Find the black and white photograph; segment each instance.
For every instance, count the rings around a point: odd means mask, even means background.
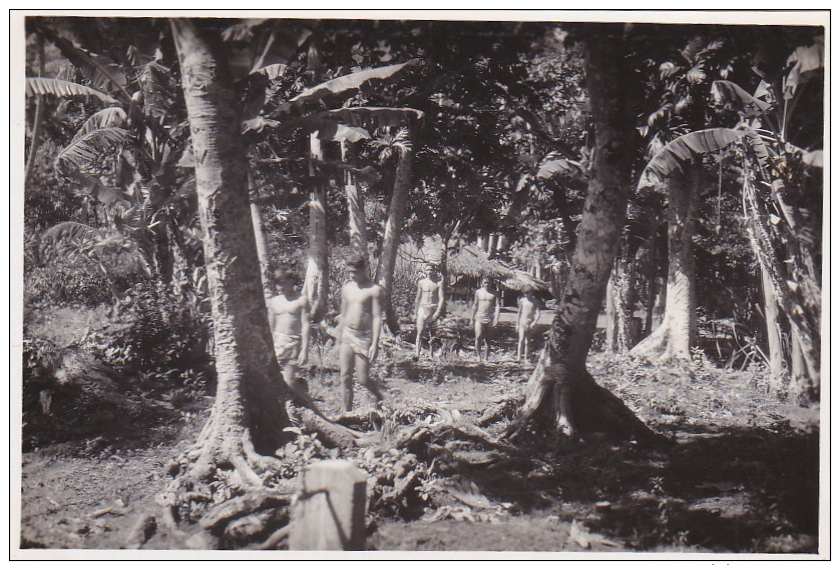
[[[106,554],[116,559],[572,559],[830,559],[829,517],[828,336],[828,250],[829,11],[738,11],[360,10],[341,11],[10,10],[11,325],[10,428],[11,558],[65,560]]]

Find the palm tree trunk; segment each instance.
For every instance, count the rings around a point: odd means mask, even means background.
[[[24,181],[24,186],[31,175],[40,143],[42,125],[44,109],[44,101],[42,95],[37,95],[36,100],[36,108],[33,121],[32,138],[30,145],[30,149],[25,168]],[[44,38],[39,33],[38,38],[39,76],[43,75],[45,64],[45,51]]]
[[[627,85],[633,81],[625,61],[626,50],[621,26],[608,26],[602,35],[591,36],[587,39],[585,64],[595,135],[592,170],[569,277],[552,323],[547,346],[535,370],[525,403],[518,417],[505,435],[516,436],[531,422],[546,416],[554,423],[554,429],[568,435],[589,429],[609,431],[624,436],[651,433],[619,399],[597,384],[587,371],[585,365],[621,235],[631,183],[630,174],[635,135]]]
[[[694,218],[699,193],[700,165],[694,164],[687,176],[679,173],[669,176],[668,235],[669,274],[667,283],[665,312],[662,323],[655,331],[632,349],[631,354],[638,357],[655,358],[659,363],[676,359],[691,360],[691,350],[697,342],[695,271],[692,243]]]
[[[392,333],[397,333],[399,329],[399,323],[392,299],[395,265],[405,219],[405,211],[411,184],[413,157],[413,149],[408,149],[399,153],[394,185],[385,228],[381,252],[379,258],[376,273],[377,284],[381,286],[384,292],[385,299],[386,322]]]
[[[325,316],[328,308],[329,290],[329,282],[328,277],[329,263],[327,247],[326,216],[326,198],[325,185],[321,179],[317,176],[314,164],[310,164],[310,175],[313,181],[310,193],[309,217],[309,243],[308,260],[304,286],[304,290],[310,305],[310,320],[314,323],[319,323]],[[310,135],[310,157],[314,160],[323,161],[323,151],[316,132]]]
[[[345,192],[348,209],[348,226],[350,246],[353,251],[364,258],[366,266],[369,270],[369,252],[365,211],[363,194],[356,182],[355,176],[349,169],[345,174]],[[352,146],[346,141],[341,141],[342,161],[348,165],[353,162],[352,153]]]
[[[240,134],[241,110],[225,60],[217,55],[218,39],[194,20],[174,19],[171,24],[180,62],[183,92],[187,107],[194,153],[197,157],[195,172],[206,269],[212,308],[215,365],[218,378],[216,398],[210,418],[199,439],[191,476],[205,479],[220,464],[231,464],[246,482],[256,476],[245,461],[247,453],[271,453],[283,443],[283,429],[289,422],[284,404],[290,393],[282,380],[274,354],[266,307],[263,296],[255,238],[249,211],[247,161]]]

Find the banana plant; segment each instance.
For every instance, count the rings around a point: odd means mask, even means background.
[[[792,389],[798,394],[815,395],[819,380],[820,323],[821,313],[821,258],[822,142],[822,112],[824,64],[824,38],[817,36],[811,44],[797,47],[786,60],[784,72],[774,76],[766,75],[752,94],[738,84],[728,81],[715,81],[711,91],[717,104],[739,114],[737,127],[749,133],[751,143],[741,153],[745,166],[742,173],[744,210],[754,251],[773,292],[770,298],[782,305],[787,315],[807,369],[807,380],[792,378]]]
[[[81,98],[94,101],[105,106],[88,117],[69,142],[59,151],[55,161],[55,169],[82,189],[104,209],[107,218],[122,236],[136,241],[154,271],[166,282],[172,275],[172,229],[185,220],[183,212],[188,209],[191,182],[187,175],[179,173],[177,166],[188,140],[182,108],[178,103],[172,72],[163,59],[159,49],[154,55],[145,54],[136,46],[130,47],[122,64],[77,45],[46,25],[40,23],[34,27],[35,33],[53,43],[64,57],[77,68],[85,84],[48,77],[27,78],[27,95],[53,96],[58,99]]]
[[[309,172],[313,189],[310,204],[310,254],[305,285],[312,309],[311,318],[317,322],[325,315],[327,290],[325,273],[327,267],[325,197],[322,191],[338,168],[342,171],[351,219],[356,217],[356,228],[351,230],[351,237],[361,249],[365,227],[361,226],[363,203],[355,182],[370,176],[368,168],[359,169],[351,163],[337,163],[324,161],[322,148],[324,143],[338,143],[346,148],[350,144],[371,140],[374,132],[388,128],[407,126],[423,117],[422,111],[405,108],[350,106],[352,99],[361,89],[395,80],[409,69],[420,64],[415,59],[403,63],[359,71],[337,77],[308,88],[287,100],[276,97],[268,97],[264,110],[243,122],[243,131],[247,133],[264,134],[270,132],[280,137],[288,138],[296,133],[310,136]],[[407,187],[396,188],[392,198],[399,200],[401,191]],[[410,182],[410,176],[403,175],[403,182]],[[396,319],[391,314],[388,321],[392,322]],[[392,229],[392,235],[398,233]]]

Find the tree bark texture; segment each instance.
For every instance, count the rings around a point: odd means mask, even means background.
[[[241,121],[240,108],[218,39],[201,29],[201,22],[176,18],[171,24],[178,53],[196,163],[195,170],[205,262],[212,308],[215,365],[218,377],[216,398],[210,418],[199,439],[199,454],[195,466],[197,476],[210,472],[218,464],[229,463],[240,469],[242,455],[250,445],[262,453],[272,453],[280,445],[288,419],[284,406],[289,391],[280,377],[274,353],[261,282],[256,244],[249,209],[247,162],[239,130]]]
[[[376,273],[376,283],[382,287],[385,297],[385,305],[386,319],[389,329],[394,333],[399,332],[399,324],[392,298],[395,266],[405,220],[405,214],[408,197],[411,187],[413,156],[412,148],[399,154],[397,165],[394,185],[383,237],[382,249],[379,258]]]
[[[687,173],[674,173],[668,180],[668,259],[669,271],[666,289],[666,304],[662,324],[648,337],[633,348],[631,355],[655,359],[659,362],[691,359],[691,350],[697,343],[695,268],[692,244],[694,229],[694,219],[699,194],[700,166],[696,163],[691,165]]]
[[[319,323],[324,317],[328,309],[329,289],[328,271],[329,265],[327,246],[326,215],[326,190],[325,183],[316,173],[314,165],[310,165],[310,174],[312,185],[310,190],[309,217],[309,246],[307,267],[304,285],[304,290],[310,305],[310,319],[312,323]],[[323,152],[317,131],[310,135],[310,158],[323,162]]]
[[[621,235],[631,183],[630,172],[635,139],[627,85],[633,81],[625,61],[626,52],[621,26],[612,27],[602,36],[592,36],[586,43],[586,73],[595,134],[592,169],[570,272],[549,333],[547,348],[543,353],[528,388],[528,395],[518,418],[508,431],[507,436],[516,436],[531,421],[548,416],[558,431],[571,435],[583,430],[604,430],[626,436],[647,429],[619,399],[597,384],[587,371],[585,365]]]

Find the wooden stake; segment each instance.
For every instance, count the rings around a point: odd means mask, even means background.
[[[346,460],[327,460],[312,464],[301,472],[298,499],[292,510],[291,528],[289,543],[289,550],[365,550],[366,473]]]

